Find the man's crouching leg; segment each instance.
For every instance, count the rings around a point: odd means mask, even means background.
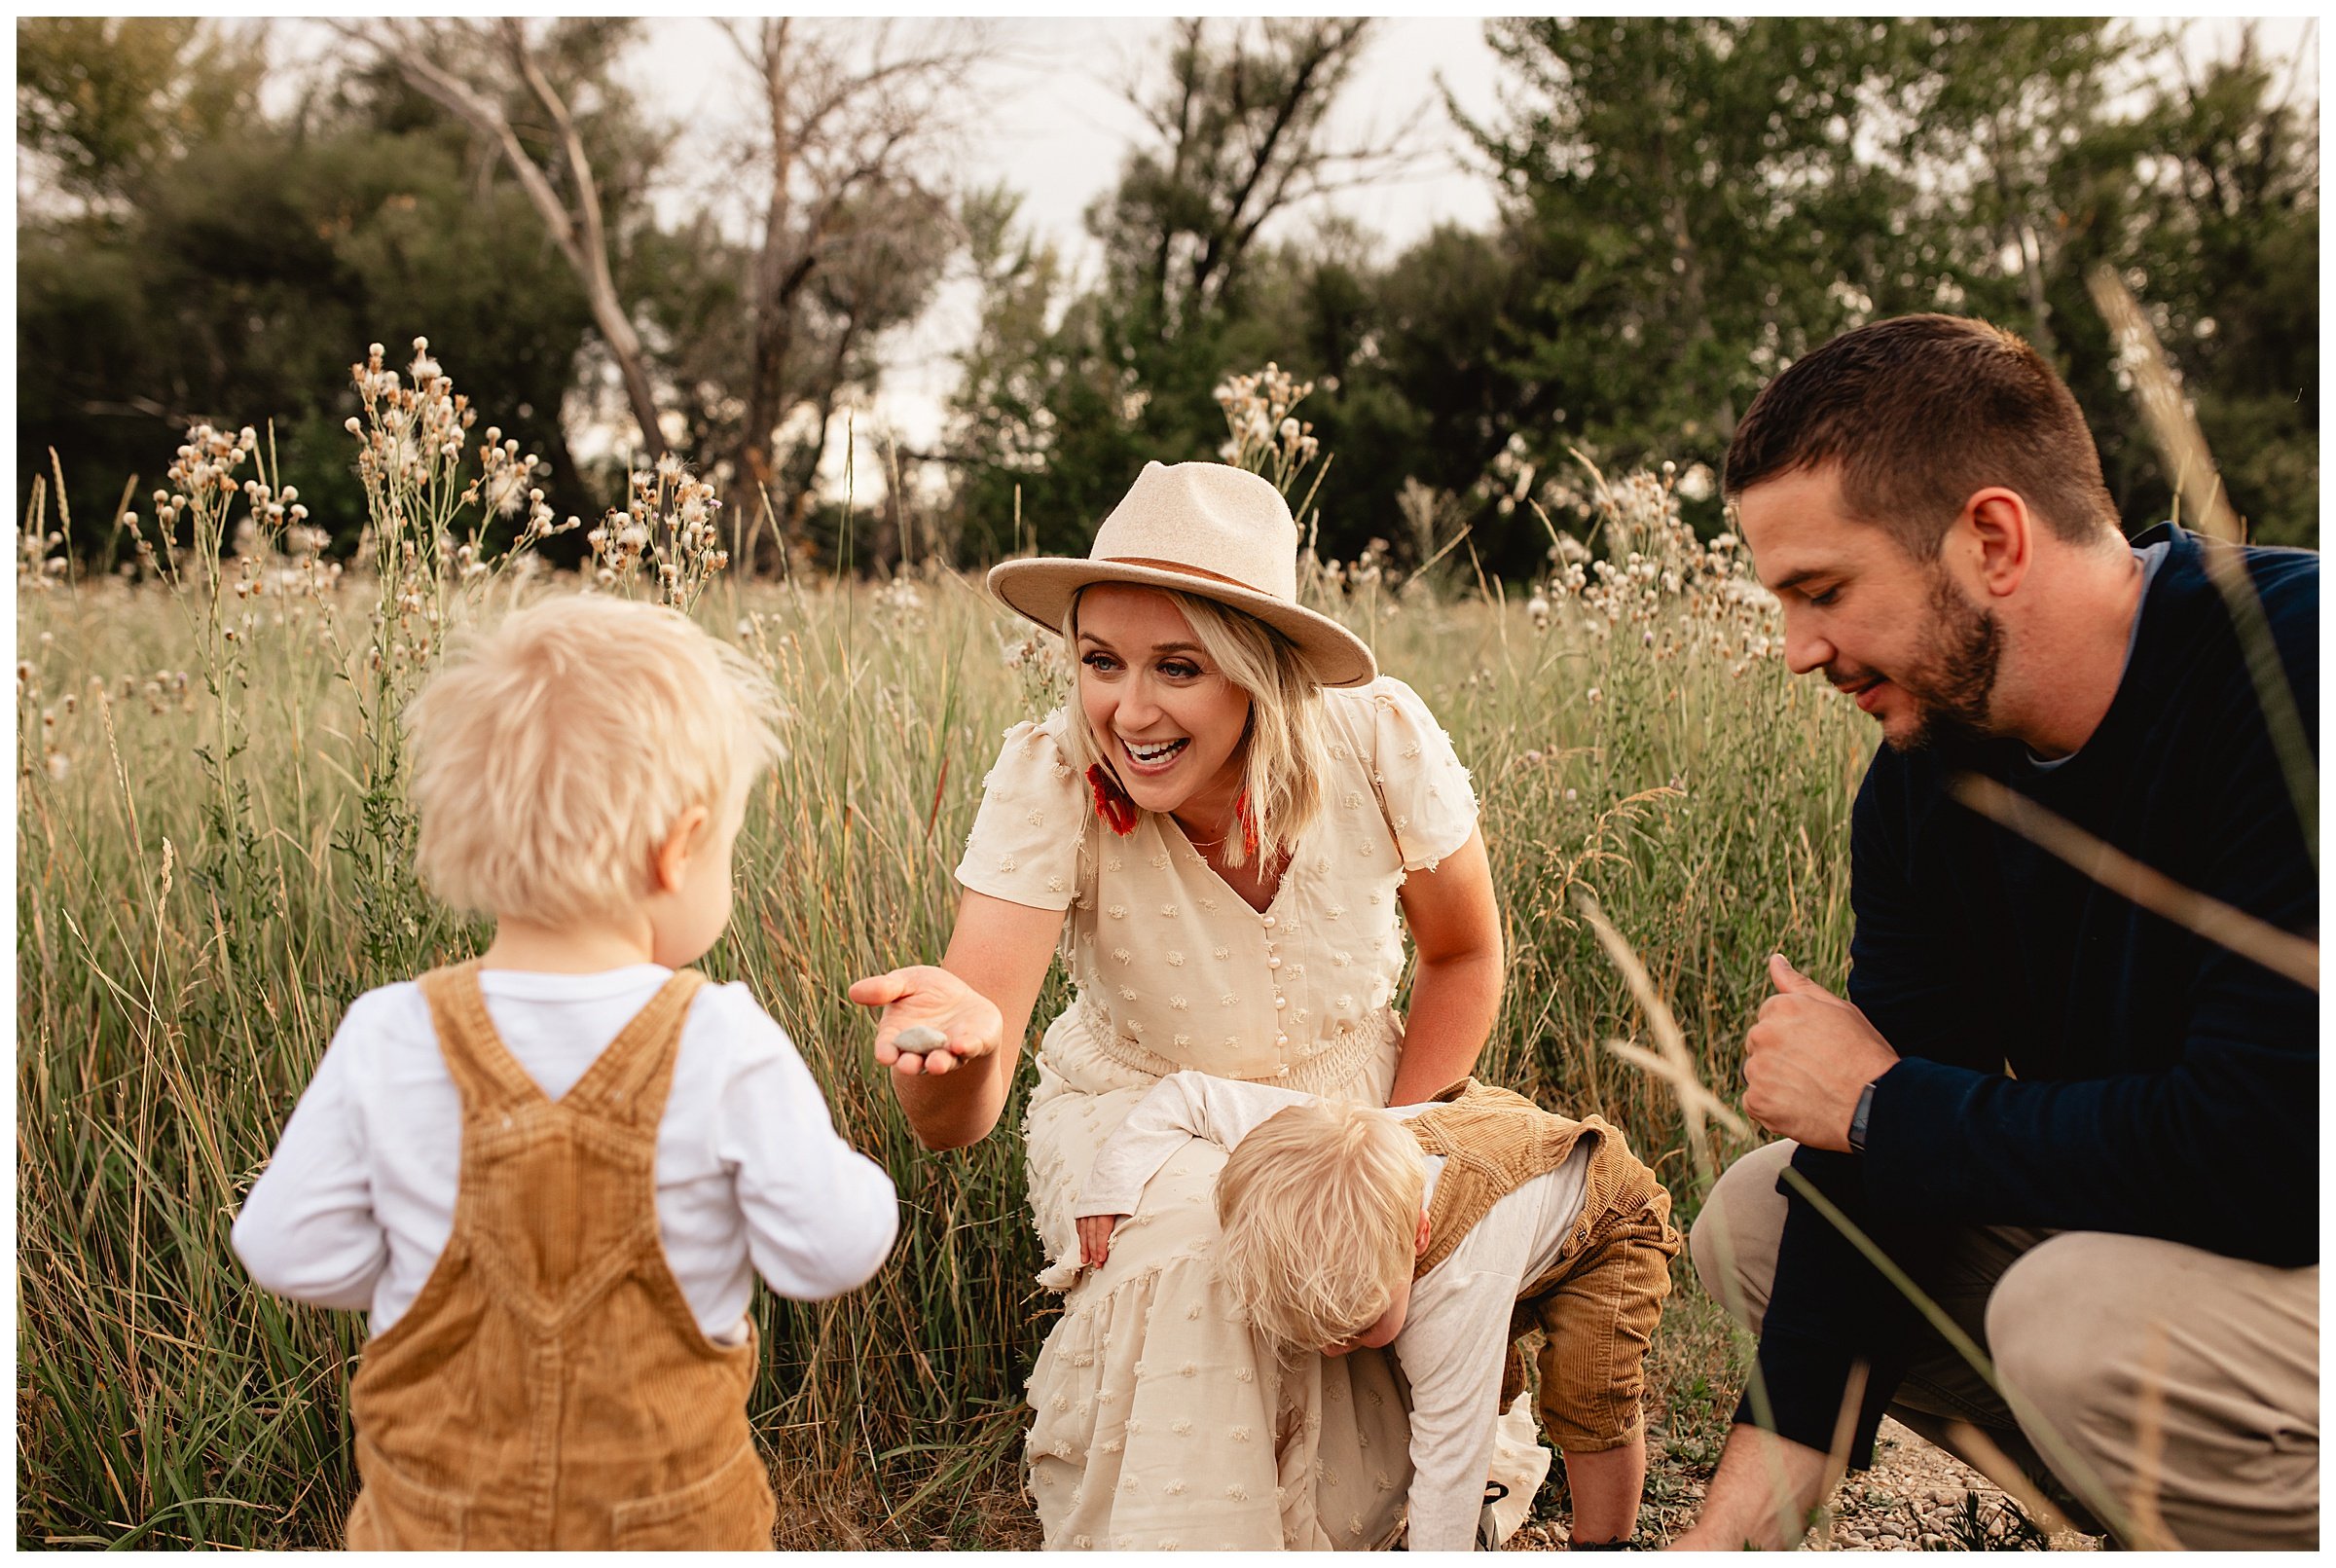
[[[1776,1187],[1798,1145],[1782,1140],[1755,1149],[1737,1159],[1720,1175],[1696,1221],[1687,1245],[1704,1292],[1748,1331],[1757,1336],[1772,1288],[1778,1248],[1787,1213],[1787,1199]]]
[[[2096,1232],[2068,1232],[2035,1246],[2008,1269],[1987,1304],[1987,1338],[2000,1374],[2015,1394],[2014,1412],[2037,1451],[2077,1497],[2089,1501],[2104,1489],[2115,1511],[2135,1521],[2145,1546],[2155,1522],[2184,1548],[2201,1549],[2309,1549],[2318,1545],[2318,1268],[2285,1269],[2222,1257],[2167,1241]]]

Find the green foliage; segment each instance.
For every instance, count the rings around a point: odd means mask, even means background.
[[[2317,118],[2244,42],[2236,57],[2198,71],[2171,44],[2099,19],[1538,18],[1485,24],[1508,78],[1497,111],[1447,103],[1504,195],[1490,233],[1440,229],[1389,259],[1342,223],[1240,248],[1233,277],[1195,272],[1244,185],[1198,132],[1254,100],[1178,49],[1149,142],[1089,218],[1108,257],[1104,283],[1073,297],[1051,257],[1004,246],[986,282],[987,329],[957,399],[963,536],[975,553],[1009,547],[1012,488],[1041,549],[1077,549],[1143,461],[1210,456],[1215,433],[1206,398],[1218,366],[1274,361],[1319,387],[1307,410],[1338,458],[1322,486],[1324,554],[1353,559],[1378,537],[1413,564],[1466,524],[1473,559],[1513,581],[1546,571],[1548,539],[1526,497],[1569,529],[1588,527],[1593,508],[1572,450],[1614,469],[1667,458],[1681,465],[1687,513],[1706,534],[1720,528],[1718,470],[1735,421],[1770,376],[1842,329],[1926,309],[1985,316],[2026,334],[2061,367],[2094,424],[2113,495],[2135,529],[2166,516],[2172,496],[2082,280],[2099,260],[2124,268],[2159,319],[2237,505],[2269,540],[2317,542]],[[1449,521],[1431,542],[1402,523],[1406,482],[1426,488]]]
[[[555,505],[596,511],[577,484],[558,417],[590,318],[578,291],[518,192],[501,188],[481,201],[455,150],[440,135],[349,129],[307,138],[260,130],[203,144],[177,162],[135,209],[125,243],[87,223],[29,230],[20,237],[18,461],[26,473],[47,466],[46,448],[77,455],[68,476],[137,473],[188,419],[224,408],[269,409],[283,475],[309,495],[316,519],[351,546],[364,514],[341,424],[357,407],[347,389],[348,345],[432,334],[481,398],[510,413],[510,433],[553,457]],[[102,527],[119,492],[93,487],[71,496],[85,529]],[[147,389],[132,402],[118,401],[124,387]]]
[[[2317,103],[2298,106],[2251,48],[2193,78],[2187,73],[2161,88],[2150,116],[2157,174],[2139,202],[2131,244],[2138,288],[2160,311],[2159,331],[2197,403],[2200,421],[2233,503],[2264,542],[2317,546],[2318,539],[2319,239]],[[2152,464],[2137,464],[2131,488],[2155,509],[2171,486]]]
[[[18,132],[24,148],[54,161],[59,185],[92,202],[128,195],[142,178],[191,143],[214,138],[253,112],[260,66],[255,37],[202,29],[196,19],[180,18],[24,18],[18,22]]]
[[[1515,323],[1523,333],[1515,369],[1535,389],[1543,418],[1559,409],[1572,416],[1565,436],[1627,462],[1657,451],[1712,459],[1766,377],[1845,322],[1844,294],[1881,281],[1891,210],[1905,204],[1906,188],[1858,155],[1854,136],[1867,95],[1882,85],[1890,27],[1812,18],[1678,21],[1659,18],[1540,19],[1489,22],[1486,37],[1516,76],[1526,107],[1498,129],[1463,121],[1515,199],[1518,237],[1540,284]]]
[[[253,410],[269,422],[284,473],[346,550],[364,516],[340,425],[357,407],[347,390],[348,346],[431,335],[483,401],[504,412],[506,430],[551,460],[550,494],[559,511],[591,515],[594,492],[569,453],[561,412],[576,383],[592,318],[579,288],[518,185],[391,77],[355,69],[280,121],[257,113],[260,47],[193,22],[22,22],[18,44],[40,35],[43,81],[109,81],[107,119],[133,126],[137,157],[91,154],[81,162],[105,168],[109,201],[29,221],[18,233],[19,471],[45,468],[52,445],[64,456],[82,528],[103,530],[118,495],[100,477],[136,474],[193,419]],[[614,90],[593,93],[579,128],[600,157],[604,199],[615,212],[639,201],[659,149],[639,128],[630,98]],[[607,69],[630,25],[602,19],[554,27],[546,66],[566,86]],[[65,129],[33,128],[46,146],[88,122],[51,114]]]
[[[668,162],[675,135],[623,84],[639,24],[592,18],[534,27],[538,62],[575,112],[607,215],[616,290],[642,327],[657,395],[701,461],[741,453],[754,385],[791,420],[766,465],[781,527],[828,559],[837,543],[810,480],[834,417],[882,381],[888,330],[923,310],[963,235],[981,301],[940,454],[956,482],[935,538],[967,563],[1023,546],[1078,550],[1144,461],[1211,457],[1222,435],[1211,394],[1224,368],[1275,363],[1318,386],[1308,411],[1339,458],[1323,481],[1324,554],[1352,560],[1379,539],[1405,565],[1470,530],[1454,560],[1516,581],[1547,571],[1547,538],[1526,498],[1576,532],[1590,521],[1573,449],[1610,468],[1675,459],[1689,517],[1707,534],[1721,526],[1716,470],[1736,418],[1778,367],[1850,324],[1917,309],[1976,313],[2022,330],[2058,363],[2093,422],[2110,487],[2130,527],[2166,515],[2172,493],[2082,281],[2097,262],[2117,266],[2154,315],[2237,506],[2266,540],[2318,541],[2318,106],[2249,35],[2211,63],[2124,23],[2085,18],[1525,18],[1485,24],[1504,81],[1493,103],[1448,103],[1502,204],[1487,231],[1436,230],[1399,253],[1307,202],[1309,193],[1372,176],[1388,149],[1341,142],[1334,114],[1371,24],[1328,18],[1183,22],[1132,101],[1150,126],[1088,218],[1104,266],[1090,282],[1022,227],[1002,192],[964,192],[946,215],[922,153],[829,207],[797,194],[814,272],[762,349],[748,328],[762,241],[729,237]],[[579,473],[563,429],[629,417],[594,378],[604,366],[583,297],[500,154],[362,50],[283,116],[261,113],[265,33],[177,19],[28,18],[18,24],[19,144],[34,181],[18,238],[19,470],[64,456],[78,549],[111,531],[111,484],[189,419],[231,407],[272,423],[284,470],[347,545],[357,492],[333,456],[346,403],[336,344],[431,335],[521,438],[549,458],[555,509],[589,516],[622,488],[616,472]],[[558,182],[566,157],[522,89],[500,86],[518,136]],[[898,553],[893,518],[864,528],[856,558],[879,565]],[[752,484],[717,473],[734,518],[759,515]]]
[[[1163,80],[1136,99],[1156,136],[1129,154],[1118,184],[1088,211],[1088,225],[1104,245],[1104,282],[1075,299],[1062,299],[1060,258],[1012,230],[1012,209],[991,194],[975,204],[976,267],[985,288],[982,326],[955,400],[954,448],[965,464],[962,538],[976,550],[1014,545],[1012,498],[1018,486],[1022,537],[1042,549],[1078,551],[1144,463],[1213,457],[1224,435],[1213,393],[1226,367],[1284,358],[1283,317],[1259,318],[1247,302],[1260,290],[1261,227],[1350,157],[1329,143],[1324,121],[1368,34],[1364,21],[1287,18],[1215,32],[1204,21],[1180,22]]]

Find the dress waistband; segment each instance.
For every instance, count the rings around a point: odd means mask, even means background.
[[[1296,1057],[1279,1063],[1272,1071],[1254,1075],[1215,1074],[1233,1081],[1260,1083],[1314,1094],[1329,1094],[1349,1082],[1375,1054],[1401,1039],[1401,1027],[1391,1008],[1367,1015],[1357,1026],[1310,1042],[1296,1043]],[[1073,1004],[1080,1025],[1097,1049],[1127,1068],[1154,1078],[1196,1068],[1194,1064],[1164,1057],[1113,1029],[1105,1009],[1082,995]]]

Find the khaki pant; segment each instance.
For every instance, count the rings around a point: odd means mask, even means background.
[[[2286,1270],[2164,1241],[2110,1233],[1971,1226],[1942,1257],[1897,1260],[1995,1361],[2000,1375],[2126,1509],[2153,1507],[2172,1536],[2189,1549],[2309,1549],[2318,1546],[2318,1266]],[[1705,1290],[1757,1333],[1770,1296],[1787,1202],[1775,1187],[1795,1146],[1780,1141],[1742,1157],[1722,1176],[1690,1234],[1690,1253]],[[2013,1458],[2064,1501],[2071,1477],[2051,1476],[2032,1432],[1945,1340],[1926,1331],[1890,1413],[1936,1442],[1957,1418],[1981,1427]]]

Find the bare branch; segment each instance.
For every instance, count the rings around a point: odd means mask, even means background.
[[[371,48],[419,91],[444,107],[501,152],[585,293],[597,326],[621,375],[645,451],[654,458],[668,450],[638,334],[616,291],[608,262],[603,214],[590,158],[565,103],[533,59],[520,21],[507,18],[499,24],[504,51],[515,76],[552,119],[577,198],[573,210],[522,142],[501,104],[431,59],[428,46],[433,36],[461,38],[465,52],[491,57],[473,26],[466,23],[420,24],[414,31],[395,21],[377,25],[333,22],[337,31]]]
[[[755,157],[767,191],[748,294],[752,336],[737,457],[739,472],[771,489],[778,516],[791,516],[811,475],[778,473],[771,449],[775,431],[788,412],[804,406],[830,412],[860,344],[889,324],[883,312],[898,309],[902,289],[853,277],[855,253],[884,247],[882,224],[870,228],[870,208],[895,205],[901,218],[938,201],[920,175],[915,159],[941,146],[957,127],[950,100],[988,51],[982,35],[944,34],[938,42],[902,44],[890,23],[856,31],[766,20],[752,55],[764,93],[763,143]]]

